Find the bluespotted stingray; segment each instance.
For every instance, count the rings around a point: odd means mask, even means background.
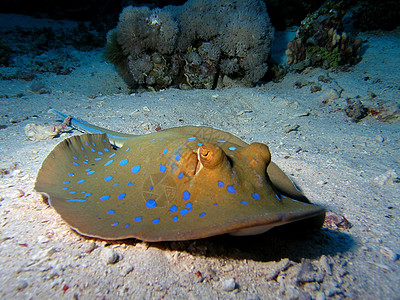
[[[129,135],[108,130],[71,117],[71,126],[91,133],[70,137],[59,143],[44,161],[38,174],[35,186],[37,192],[48,195],[49,203],[74,230],[83,235],[108,240],[135,238],[146,241],[171,241],[197,239],[228,233],[235,235],[250,235],[262,233],[276,226],[309,218],[323,218],[324,209],[311,204],[297,187],[271,159],[271,155],[267,146],[260,143],[248,144],[231,134],[213,128],[190,126],[173,128],[144,135]],[[56,111],[60,116],[67,118],[66,114]]]

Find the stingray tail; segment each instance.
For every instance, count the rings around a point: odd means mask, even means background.
[[[106,129],[89,123],[83,120],[70,116],[71,117],[70,122],[70,126],[80,131],[82,131],[86,133],[96,133],[101,134],[105,133],[109,139],[111,143],[117,146],[121,146],[123,142],[120,140],[124,140],[130,137],[132,137],[132,135],[118,132]],[[65,119],[69,116],[55,109],[51,109],[47,112],[51,112],[56,114],[64,119]]]

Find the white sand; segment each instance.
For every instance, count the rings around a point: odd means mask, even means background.
[[[370,116],[355,124],[345,115],[346,98],[359,98],[367,107],[376,107],[380,101],[392,114],[400,103],[400,31],[384,34],[366,33],[361,36],[366,40],[362,61],[349,72],[335,73],[317,69],[301,74],[289,74],[279,83],[269,83],[258,88],[242,88],[183,91],[174,89],[130,95],[112,66],[102,59],[101,50],[85,53],[74,51],[70,54],[80,60],[80,65],[69,75],[40,74],[34,81],[40,81],[51,90],[51,94],[37,94],[28,90],[32,82],[17,80],[0,80],[0,124],[8,127],[0,130],[0,168],[11,172],[0,178],[1,211],[0,242],[0,299],[117,299],[263,299],[288,298],[315,299],[397,299],[400,294],[400,262],[396,257],[400,250],[399,178],[400,148],[400,123],[387,123]],[[150,244],[137,241],[108,242],[86,238],[74,233],[33,189],[35,178],[43,160],[56,144],[69,134],[50,140],[33,142],[26,139],[24,128],[28,123],[55,124],[58,118],[46,112],[50,106],[103,127],[135,134],[151,133],[158,126],[165,128],[187,125],[207,125],[227,131],[242,138],[247,142],[262,142],[269,145],[275,162],[294,178],[312,202],[346,218],[353,227],[336,231],[325,228],[311,235],[300,237],[277,231],[250,238],[218,237],[194,241]],[[121,256],[116,264],[106,264],[111,254],[103,250],[112,248]],[[311,93],[310,86],[320,83],[322,91]],[[320,74],[329,79],[328,83],[318,82]],[[294,84],[299,81],[306,85],[299,90]],[[233,291],[224,291],[233,288],[231,278],[236,284]],[[377,96],[369,101],[372,92]]]

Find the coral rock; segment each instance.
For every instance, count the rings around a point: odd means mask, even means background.
[[[287,63],[294,66],[294,69],[300,70],[310,66],[337,69],[344,66],[355,64],[359,59],[359,51],[362,44],[362,39],[356,39],[349,34],[343,31],[343,24],[342,20],[345,12],[342,2],[337,3],[327,1],[320,9],[303,20],[296,35],[296,39],[288,43],[288,48],[286,52],[287,58]]]
[[[262,0],[233,1],[223,0],[190,0],[180,7],[168,6],[162,9],[151,10],[146,7],[126,7],[120,15],[119,23],[116,28],[109,32],[105,52],[106,58],[115,65],[118,72],[130,88],[149,87],[159,89],[171,86],[178,86],[186,88],[215,88],[220,79],[228,75],[242,85],[254,85],[265,75],[268,69],[267,60],[269,56],[273,38],[274,30],[269,20],[265,4]]]

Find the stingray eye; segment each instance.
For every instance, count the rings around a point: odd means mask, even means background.
[[[198,152],[199,159],[201,163],[204,167],[210,168],[214,168],[218,166],[224,162],[226,158],[226,156],[222,149],[217,146],[213,144],[206,144],[199,147]]]
[[[212,154],[212,152],[206,149],[203,149],[203,151],[200,151],[200,154],[203,160],[208,160],[208,162],[211,158]]]

